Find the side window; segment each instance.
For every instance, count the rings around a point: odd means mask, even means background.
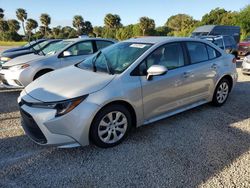
[[[152,54],[148,56],[146,60],[145,60],[147,68],[148,68],[153,65],[162,65],[169,69],[169,70],[184,66],[184,57],[182,48],[181,44],[177,43],[170,43],[172,44],[167,44],[155,50]]]
[[[84,41],[86,42],[81,42],[74,45],[70,47],[67,51],[71,52],[71,53],[73,56],[86,55],[92,54],[93,52],[92,42],[90,41]]]
[[[208,58],[207,48],[206,50],[206,45],[202,43],[198,42],[187,42],[187,47],[190,57],[191,64],[199,63],[200,62],[206,61],[210,58]]]
[[[220,53],[218,51],[211,47],[207,45],[207,50],[209,58],[210,59],[214,59],[220,56]]]
[[[102,49],[108,46],[114,44],[112,42],[108,41],[96,41],[96,45],[97,49],[98,50]]]

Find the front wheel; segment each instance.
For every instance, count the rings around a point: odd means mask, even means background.
[[[132,123],[132,120],[130,112],[124,106],[118,105],[112,105],[106,107],[99,112],[94,119],[90,130],[90,136],[95,145],[105,148],[112,147],[119,144],[120,143],[124,140],[127,135]]]
[[[226,79],[222,79],[218,84],[214,92],[212,103],[215,106],[222,106],[226,101],[228,97],[230,89],[230,84],[228,80]]]

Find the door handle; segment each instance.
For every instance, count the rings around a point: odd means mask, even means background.
[[[216,64],[212,64],[211,69],[216,70],[217,69],[217,65]]]

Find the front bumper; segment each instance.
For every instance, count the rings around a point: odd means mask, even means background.
[[[12,71],[8,69],[1,69],[0,72],[0,81],[3,83],[4,87],[9,88],[23,88],[24,86],[25,85],[21,81],[24,76],[22,75],[25,75],[26,76],[24,72],[24,70]]]
[[[24,103],[22,105],[20,102],[21,99],[19,98],[20,109],[22,117],[22,125],[25,132],[33,141],[41,145],[54,145],[64,147],[71,145],[79,145],[84,146],[89,144],[89,131],[91,123],[99,107],[98,105],[90,103],[84,101],[80,104],[74,109],[68,113],[64,115],[59,117],[55,117],[56,110],[52,109],[46,109],[30,107]],[[28,96],[23,97],[27,100]],[[31,100],[35,101],[33,98]]]

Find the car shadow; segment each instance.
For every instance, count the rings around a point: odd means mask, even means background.
[[[0,109],[0,114],[4,113],[8,113],[11,112],[18,111],[19,107],[18,109],[17,99],[20,94],[21,90],[8,89],[0,88],[0,104],[1,102]]]
[[[2,186],[5,187],[9,185],[29,185],[45,187],[49,185],[66,186],[93,187],[196,187],[201,185],[222,171],[250,149],[250,133],[243,130],[250,118],[250,100],[249,91],[245,89],[250,87],[250,82],[239,82],[229,97],[227,102],[224,106],[217,108],[207,104],[165,119],[151,124],[151,125],[141,127],[130,133],[129,137],[123,143],[116,147],[107,149],[103,149],[93,146],[89,146],[82,148],[60,149],[53,147],[44,147],[34,144],[24,135],[7,138],[1,138],[0,143],[1,150],[0,157],[0,177]]]

